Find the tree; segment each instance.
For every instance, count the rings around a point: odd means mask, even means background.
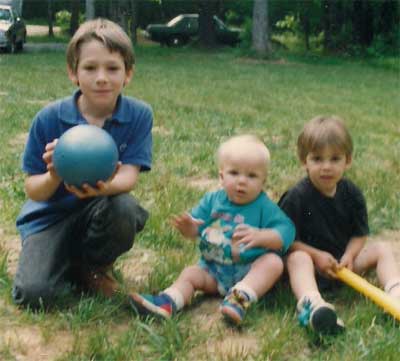
[[[252,49],[256,51],[257,54],[261,56],[265,56],[269,55],[272,51],[271,46],[269,41],[268,20],[268,0],[254,0],[253,10],[253,14],[252,35]]]
[[[137,0],[130,0],[131,22],[130,20],[130,32],[132,43],[135,44],[137,43],[137,38],[138,18],[138,9],[139,9],[138,5]]]
[[[86,20],[94,19],[95,15],[95,8],[94,4],[95,0],[85,0],[85,6],[86,4],[85,11],[86,9],[85,14]]]
[[[216,37],[215,33],[213,16],[216,14],[217,4],[217,0],[200,0],[199,3],[199,37],[200,45],[204,47],[209,48],[215,47],[216,43]]]
[[[79,26],[79,21],[80,5],[80,1],[78,0],[71,0],[71,11],[70,30],[70,34],[71,36],[75,33]]]
[[[53,0],[48,0],[48,13],[47,11],[48,17],[48,28],[49,28],[48,32],[48,36],[50,37],[54,37],[53,24]]]

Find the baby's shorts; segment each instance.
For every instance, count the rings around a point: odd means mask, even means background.
[[[252,263],[244,264],[235,264],[229,265],[212,262],[207,261],[201,258],[198,264],[200,267],[206,271],[216,280],[219,293],[222,295],[226,295],[231,288],[237,283],[243,279],[249,271]]]

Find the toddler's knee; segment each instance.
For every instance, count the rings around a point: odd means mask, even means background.
[[[12,292],[12,297],[15,304],[20,306],[29,307],[33,309],[41,308],[42,307],[46,308],[52,304],[56,298],[56,294],[54,290],[49,285],[45,283],[41,283],[37,282],[37,283],[26,284],[22,285],[14,285]]]
[[[283,261],[281,257],[274,253],[267,253],[265,256],[268,263],[270,267],[276,271],[276,272],[283,273],[284,267]]]
[[[291,253],[290,253],[287,258],[287,265],[289,270],[293,268],[296,268],[300,266],[311,262],[312,264],[312,260],[309,254],[303,251],[295,251]]]

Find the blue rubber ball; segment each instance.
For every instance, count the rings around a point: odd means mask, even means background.
[[[56,171],[66,184],[75,186],[79,188],[82,184],[87,183],[94,187],[99,180],[107,181],[115,171],[118,161],[118,149],[112,137],[104,130],[96,126],[90,125],[77,125],[66,131],[59,139],[54,150],[53,157],[53,163]]]

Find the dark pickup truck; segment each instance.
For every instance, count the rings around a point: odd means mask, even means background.
[[[171,20],[166,24],[152,24],[148,25],[145,32],[145,36],[153,41],[158,42],[162,45],[173,46],[181,46],[187,43],[192,39],[198,36],[199,24],[198,22],[199,14],[181,14]],[[233,46],[240,42],[240,30],[229,28],[216,16],[213,17],[217,42]]]

